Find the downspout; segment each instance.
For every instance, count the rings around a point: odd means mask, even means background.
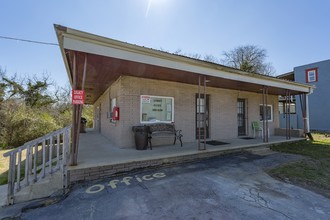
[[[306,94],[306,129],[308,134],[310,134],[310,130],[309,115],[309,107],[308,96],[312,94],[313,92],[313,88],[315,87],[311,88],[310,87],[308,94]]]
[[[310,94],[307,94],[305,100],[306,98],[305,102],[306,108],[306,132],[309,133],[310,133],[310,129],[309,116],[309,108],[308,95]]]
[[[314,139],[311,133],[310,132],[309,112],[309,107],[308,96],[312,94],[313,93],[313,89],[312,86],[309,90],[308,94],[305,95],[305,113],[304,124],[306,124],[306,129],[305,133],[308,137],[309,139],[313,141]]]

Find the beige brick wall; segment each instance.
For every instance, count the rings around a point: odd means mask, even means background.
[[[101,133],[111,141],[116,144],[116,139],[120,136],[122,131],[118,125],[120,124],[116,123],[110,122],[110,118],[108,118],[107,113],[107,112],[111,112],[110,106],[111,100],[111,99],[116,98],[117,98],[117,105],[121,107],[121,101],[122,101],[120,97],[121,88],[121,84],[120,83],[121,79],[120,78],[114,83],[113,83],[111,87],[106,90],[102,96],[98,99],[94,105],[94,121],[95,129],[99,131],[99,125],[100,127]],[[101,114],[100,112],[99,114],[99,109],[101,109]],[[100,114],[100,120],[98,116]]]
[[[95,110],[101,104],[101,130],[102,134],[110,139],[115,144],[119,147],[134,147],[134,135],[131,129],[133,125],[140,125],[140,95],[150,95],[174,97],[175,124],[176,128],[182,130],[183,138],[183,142],[191,142],[195,141],[195,117],[196,112],[195,101],[195,96],[198,91],[198,86],[179,83],[155,80],[133,77],[123,76],[116,81],[99,99],[95,104]],[[236,138],[238,134],[237,127],[237,98],[246,99],[248,116],[247,134],[252,135],[251,121],[259,121],[259,106],[262,102],[262,94],[232,90],[212,88],[207,87],[207,92],[210,96],[210,139],[215,139]],[[120,120],[115,123],[111,123],[107,116],[106,112],[110,111],[109,105],[109,98],[117,98],[117,104],[120,108]],[[275,127],[279,126],[278,105],[277,96],[268,96],[268,103],[273,106],[273,122],[269,122],[270,131],[272,135]]]

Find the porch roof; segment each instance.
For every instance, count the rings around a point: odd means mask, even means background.
[[[76,63],[77,89],[85,88],[85,104],[94,104],[97,99],[104,93],[107,88],[121,76],[132,76],[160,80],[179,82],[189,84],[198,85],[199,80],[199,76],[205,76],[208,81],[207,86],[212,87],[254,92],[260,93],[263,87],[268,87],[268,93],[275,95],[286,95],[286,90],[290,90],[292,95],[310,93],[313,88],[307,85],[267,76],[247,72],[217,64],[190,58],[161,51],[130,44],[123,42],[99,36],[54,24],[57,36],[64,61],[71,84],[73,81],[73,60],[75,55]],[[85,56],[87,59],[85,80],[83,80],[85,60]]]

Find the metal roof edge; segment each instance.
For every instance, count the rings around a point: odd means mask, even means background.
[[[287,85],[300,86],[306,89],[307,88],[312,89],[312,86],[300,83],[289,81],[272,76],[268,76],[260,74],[247,72],[237,69],[219,64],[209,62],[179,55],[166,52],[133,44],[105,37],[82,31],[74,29],[59,25],[54,25],[58,38],[62,53],[64,59],[68,70],[69,70],[65,56],[63,45],[63,41],[60,42],[61,39],[60,36],[71,38],[79,40],[98,45],[101,45],[118,49],[133,52],[138,54],[142,54],[156,57],[167,60],[170,60],[178,62],[183,62],[191,65],[200,66],[225,72],[234,74],[247,76],[253,78],[263,79],[279,83],[283,83]]]

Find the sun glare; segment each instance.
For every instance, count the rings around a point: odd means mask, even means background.
[[[148,3],[145,15],[147,18],[149,14],[149,12],[151,9],[151,7],[157,7],[157,6],[165,4],[168,0],[148,0]]]
[[[148,4],[145,16],[147,17],[149,13],[150,8],[153,1],[154,0],[149,0],[148,3]]]

